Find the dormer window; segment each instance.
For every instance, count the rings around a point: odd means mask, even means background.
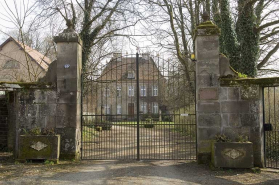
[[[130,79],[134,79],[135,78],[134,71],[128,71],[128,73],[127,78]]]

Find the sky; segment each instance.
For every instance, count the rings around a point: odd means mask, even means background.
[[[18,31],[18,21],[22,23],[24,15],[24,11],[23,7],[26,7],[26,10],[30,10],[32,12],[33,5],[35,0],[0,0],[0,42],[2,42],[9,37],[8,36],[7,33],[11,33],[11,31]],[[138,51],[141,53],[147,52],[151,52],[153,55],[157,55],[159,53],[166,53],[155,45],[150,42],[151,38],[139,36],[131,37],[134,38],[130,40],[126,38],[120,38],[116,41],[112,42],[112,45],[115,45],[117,49],[122,51],[122,53],[134,54]],[[133,27],[128,30],[129,34],[133,35],[141,35],[142,33],[140,30],[142,29],[141,24],[138,24],[137,27]],[[56,32],[51,34],[56,35],[67,27],[61,23],[59,25],[55,25],[55,21],[52,26],[56,28]],[[50,32],[51,27],[47,24],[45,28],[40,29],[40,33],[44,34],[44,32]],[[34,16],[31,12],[25,20],[27,24],[30,23],[30,20],[33,20]],[[18,12],[15,11],[14,3],[15,1],[17,5],[19,10]],[[10,7],[12,12],[14,12],[14,16],[7,7],[7,5]],[[273,68],[279,68],[276,64],[270,67]],[[10,18],[16,16],[20,19],[16,20],[15,18]],[[279,52],[277,52],[276,55],[279,59]],[[25,4],[22,3],[25,2]],[[121,45],[121,47],[118,46]]]

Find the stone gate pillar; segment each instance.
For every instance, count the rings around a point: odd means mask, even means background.
[[[196,94],[197,100],[196,104],[197,129],[197,158],[199,163],[204,163],[210,161],[211,153],[211,144],[216,134],[220,134],[221,126],[220,110],[219,93],[219,82],[218,80],[220,75],[219,68],[219,28],[210,21],[205,21],[199,25],[196,30],[195,45],[195,55],[197,60],[196,67]]]
[[[81,73],[82,63],[81,65],[82,57],[82,43],[78,35],[70,26],[69,28],[60,33],[59,36],[54,37],[54,40],[57,44],[57,105],[56,128],[56,132],[61,135],[61,145],[60,158],[69,159],[79,159],[80,155],[81,131],[81,91]]]
[[[216,135],[223,134],[230,138],[232,141],[236,141],[239,136],[247,136],[249,141],[253,143],[253,151],[254,165],[257,166],[262,167],[264,163],[263,124],[262,88],[257,84],[253,83],[254,79],[237,79],[237,73],[230,68],[229,60],[223,55],[219,53],[219,35],[220,31],[218,27],[208,20],[202,23],[197,27],[195,40],[196,69],[196,100],[197,136],[197,158],[199,163],[208,163],[211,159],[211,147]]]

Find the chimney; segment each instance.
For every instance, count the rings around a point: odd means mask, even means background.
[[[142,57],[144,60],[149,60],[150,54],[151,53],[144,53],[143,52]]]
[[[115,52],[114,54],[113,52],[113,59],[115,59],[117,61],[121,61],[122,55],[123,54],[119,52]]]

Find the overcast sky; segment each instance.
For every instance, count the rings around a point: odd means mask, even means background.
[[[11,31],[17,31],[18,29],[18,25],[16,21],[13,17],[14,17],[7,8],[7,6],[7,4],[16,15],[16,12],[21,19],[22,20],[23,18],[23,7],[28,7],[26,8],[31,10],[32,11],[34,0],[6,0],[6,5],[4,0],[0,0],[0,40],[1,44],[8,36],[7,33],[11,33]],[[114,42],[116,43],[111,43],[118,47],[117,49],[123,52],[124,53],[135,54],[138,48],[134,45],[140,46],[139,47],[141,53],[149,51],[150,52],[155,55],[159,52],[164,54],[164,51],[157,47],[159,46],[153,45],[149,40],[152,38],[144,37],[133,37],[133,39],[121,38]],[[128,30],[129,34],[133,34],[138,35],[142,34],[141,29],[141,24],[138,24],[137,27],[133,27]],[[27,18],[26,21],[25,25],[28,25],[33,18],[34,18],[34,14],[30,13]],[[42,32],[41,33],[45,32],[49,32],[48,27],[50,26],[46,25],[46,27],[38,31]],[[62,24],[63,25],[58,25],[55,27],[61,27],[61,29],[65,29],[66,27],[62,21],[60,24]],[[18,12],[15,11],[16,7],[14,7],[14,2],[16,2],[17,6]],[[275,54],[279,57],[279,51]],[[29,4],[25,4],[25,6],[23,4],[24,1],[25,3],[29,2]],[[121,42],[122,47],[118,48]],[[274,68],[278,68],[277,65],[274,65]],[[54,35],[58,35],[58,31],[57,33],[54,33]]]

